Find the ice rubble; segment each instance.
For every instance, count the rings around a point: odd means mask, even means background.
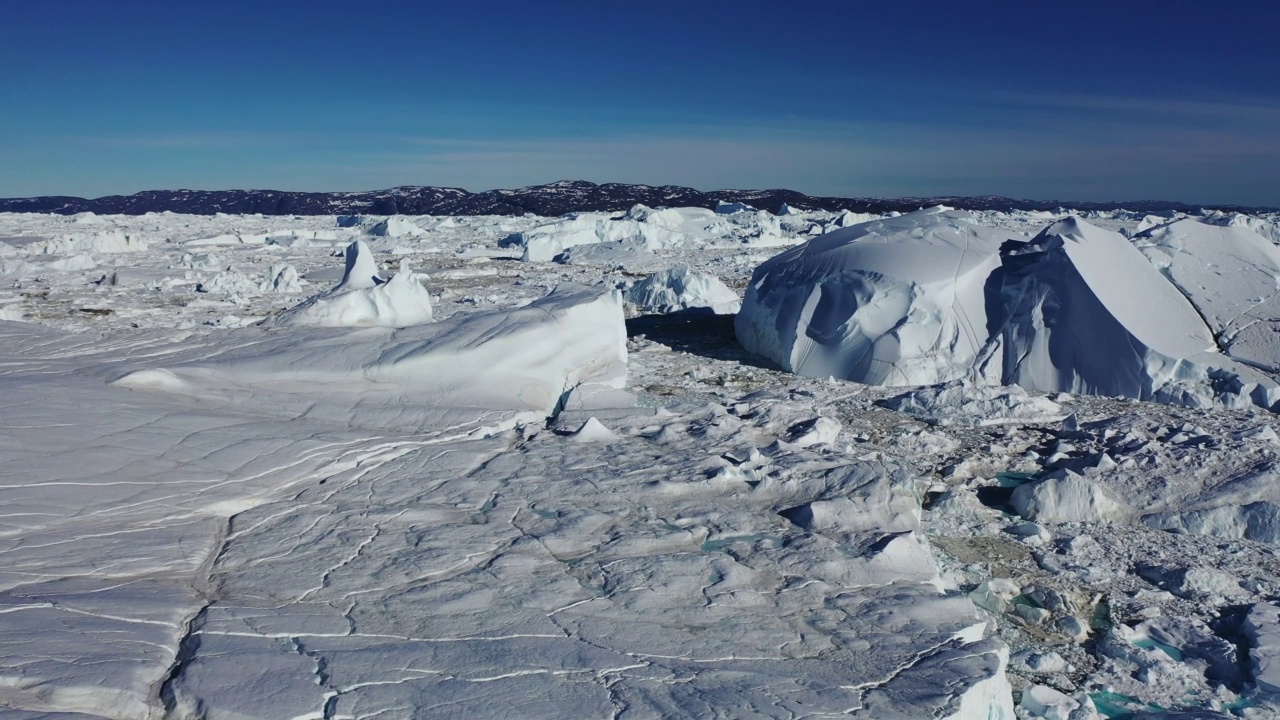
[[[37,244],[33,249],[37,252],[47,254],[64,255],[80,253],[93,253],[104,254],[142,252],[149,248],[148,241],[140,237],[128,235],[121,231],[108,231],[89,235],[75,234],[62,236]]]
[[[864,717],[1012,717],[1009,682],[1021,717],[1151,710],[1271,716],[1278,696],[1254,691],[1268,676],[1246,656],[1275,657],[1268,615],[1280,566],[1269,543],[1280,543],[1280,450],[1274,417],[1249,410],[1225,413],[978,384],[998,375],[905,391],[782,375],[749,362],[716,319],[624,340],[617,297],[595,288],[556,319],[531,306],[509,335],[501,318],[566,278],[623,288],[633,276],[608,264],[524,266],[482,260],[516,254],[493,243],[549,221],[535,218],[466,218],[446,234],[441,220],[413,219],[432,233],[403,246],[429,253],[439,323],[391,328],[229,328],[228,310],[260,317],[281,308],[280,297],[202,293],[195,284],[230,266],[256,282],[284,262],[329,286],[343,274],[320,243],[278,241],[332,230],[333,218],[108,218],[111,227],[151,243],[146,252],[111,257],[119,285],[35,251],[68,228],[62,218],[1,216],[0,254],[36,270],[0,290],[0,306],[33,324],[1,323],[0,432],[0,701],[15,718],[78,712],[113,717],[170,714],[367,717],[491,710],[495,697],[533,717],[701,714],[788,716],[849,710]],[[748,211],[691,230],[646,273],[680,260],[738,286],[763,258]],[[572,349],[606,335],[601,357],[627,350],[629,385],[643,407],[630,407],[606,368],[582,384],[568,375],[517,382],[523,350],[541,352],[543,336]],[[1159,226],[1201,228],[1171,215],[1153,219],[1139,236],[1140,213],[1090,217],[1089,224],[1126,231],[1154,268],[1176,243]],[[454,395],[445,367],[487,364],[490,357],[442,350],[482,343],[511,363],[506,379],[472,377]],[[1044,213],[971,213],[1021,243],[1055,219]],[[218,247],[218,258],[191,255],[184,237],[263,236],[266,241]],[[782,219],[788,237],[829,221],[830,213],[800,213]],[[1179,288],[1189,302],[1249,300],[1249,293],[1192,293]],[[433,344],[443,353],[427,364],[391,350]],[[1208,232],[1258,232],[1203,216]],[[1124,504],[1120,517],[1106,518],[1096,493]],[[383,287],[368,268],[352,274],[355,283]],[[975,616],[970,598],[995,608]],[[705,218],[706,211],[655,214]]]
[[[639,204],[625,213],[572,213],[509,236],[503,243],[522,248],[524,261],[549,262],[574,247],[601,244],[638,246],[650,251],[741,244],[769,247],[792,244],[799,239],[795,233],[785,230],[778,217],[765,211],[744,210],[726,214],[702,208],[668,208],[654,209]]]
[[[737,294],[712,275],[695,271],[687,264],[682,263],[668,269],[650,274],[626,290],[626,300],[643,312],[670,313],[694,309],[708,309],[718,314],[734,314],[740,309],[740,301]]]
[[[314,296],[266,321],[266,325],[285,326],[349,327],[404,327],[431,322],[433,315],[430,295],[412,271],[408,260],[401,260],[399,271],[388,281],[380,278],[369,247],[362,241],[354,241],[345,250],[346,267],[342,280],[329,290]]]
[[[986,426],[1010,423],[1047,423],[1063,419],[1068,414],[1061,405],[1046,397],[1029,395],[1026,390],[1018,386],[983,386],[963,381],[916,389],[882,402],[885,407],[919,417],[933,424],[945,426]]]
[[[227,295],[235,300],[242,297],[272,293],[288,294],[301,292],[305,281],[301,279],[295,267],[288,264],[280,264],[270,266],[260,278],[232,269],[217,273],[208,280],[197,285],[197,291]],[[121,274],[116,270],[104,277],[104,281],[114,285],[121,283]]]
[[[1028,389],[1122,396],[1196,406],[1242,407],[1252,404],[1271,409],[1280,399],[1280,385],[1217,350],[1213,335],[1196,306],[1234,321],[1250,312],[1248,298],[1258,287],[1204,291],[1200,284],[1211,276],[1187,268],[1187,260],[1164,262],[1165,270],[1186,280],[1175,287],[1123,236],[1070,217],[1052,224],[1028,242],[976,224],[971,214],[936,208],[829,233],[761,264],[754,274],[735,325],[742,346],[802,375],[836,377],[877,385],[925,385],[961,379],[1020,385]],[[1218,254],[1226,266],[1213,282],[1216,289],[1235,282],[1238,276],[1265,276],[1275,250],[1261,245],[1245,238]],[[1168,248],[1187,241],[1185,232],[1150,230],[1152,237],[1170,237]],[[1268,342],[1249,339],[1240,352],[1264,353]],[[1219,321],[1226,339],[1239,332]],[[1243,243],[1254,256],[1232,250]]]

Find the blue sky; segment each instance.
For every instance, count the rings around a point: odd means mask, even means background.
[[[681,184],[705,189],[787,187],[815,194],[865,196],[997,194],[1046,199],[1156,199],[1280,206],[1280,3],[1258,2],[931,2],[865,3],[663,2],[248,2],[188,3],[130,0],[8,2],[0,51],[0,196],[63,194],[95,196],[157,188],[359,190],[406,184],[449,185],[481,190],[566,179]]]

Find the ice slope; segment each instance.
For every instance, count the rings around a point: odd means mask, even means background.
[[[998,249],[1007,234],[976,224],[968,213],[939,207],[831,232],[762,263],[753,275],[736,321],[737,338],[747,350],[772,360],[784,368],[803,375],[833,377],[880,385],[914,385],[944,382],[965,376],[990,334],[986,283],[1000,263]]]
[[[1073,217],[1052,224],[1027,244],[1011,243],[1004,248],[1000,290],[1005,321],[994,344],[1000,348],[1002,382],[1044,391],[1063,391],[1136,398],[1203,407],[1217,405],[1236,407],[1254,404],[1271,409],[1280,398],[1280,388],[1272,381],[1217,352],[1212,333],[1190,302],[1122,235],[1098,228]]]
[[[1280,248],[1242,223],[1211,224],[1195,218],[1185,218],[1147,230],[1134,237],[1134,243],[1146,256],[1189,300],[1210,328],[1223,352],[1245,362],[1274,371],[1280,367]]]

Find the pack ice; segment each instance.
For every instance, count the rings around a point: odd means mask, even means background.
[[[563,217],[0,216],[0,318],[0,357],[0,718],[778,717],[947,718],[1274,717],[1280,706],[1275,669],[1280,529],[1280,420],[1264,410],[1273,254],[1263,234],[1275,217],[1111,211],[1085,214],[928,211],[885,218],[792,209],[782,216],[744,208],[646,208]],[[735,338],[735,322],[774,344],[789,332],[809,349],[776,353],[777,363],[815,362],[817,378],[782,372],[746,352]],[[846,365],[882,375],[886,387],[827,379]],[[713,311],[746,289],[738,319]],[[1088,392],[1122,392],[1180,404],[1142,403]],[[526,258],[523,243],[540,235],[551,244]],[[764,298],[788,312],[762,323]],[[763,262],[791,284],[752,274]]]
[[[349,244],[340,282],[257,325],[95,329],[0,321],[0,518],[0,715],[103,718],[519,718],[844,715],[866,718],[1014,718],[1007,651],[972,602],[945,582],[922,530],[919,476],[889,459],[857,456],[840,450],[840,422],[767,392],[659,408],[638,404],[628,380],[629,351],[622,294],[613,283],[541,285],[572,266],[549,265],[530,291],[495,274],[437,272],[443,300],[479,281],[508,292],[494,308],[450,301],[437,319],[406,263],[386,281],[363,241]],[[724,286],[680,270],[649,283],[657,304],[729,299]],[[328,273],[329,248],[260,244],[228,250],[279,264],[283,256],[317,280]],[[157,289],[85,282],[84,298],[138,298],[137,323]],[[187,304],[166,306],[194,315],[232,302],[193,288]],[[264,308],[281,301],[273,295],[243,299]]]

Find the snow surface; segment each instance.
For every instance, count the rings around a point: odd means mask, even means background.
[[[0,215],[0,589],[0,716],[88,718],[660,717],[1083,718],[1182,712],[1194,717],[1276,717],[1276,606],[1280,599],[1280,421],[1250,396],[1271,379],[1261,358],[1237,356],[1250,309],[1266,288],[1260,229],[1276,218],[1158,217],[1116,211],[1063,223],[1064,214],[925,211],[837,231],[867,240],[813,239],[838,213],[637,209],[564,218],[402,218],[423,232],[388,238],[367,232],[386,218],[182,217]],[[915,309],[874,310],[903,324],[874,341],[927,351],[919,329],[943,338],[935,358],[911,359],[929,383],[892,388],[781,372],[736,343],[732,318],[702,312],[626,318],[624,293],[650,273],[682,264],[750,298],[754,270],[787,244],[793,257],[820,247],[881,263],[882,275],[849,273]],[[1165,404],[1087,395],[1093,381],[1002,386],[1006,343],[1061,326],[1026,321],[1066,296],[1091,318],[1085,362],[1058,363],[1059,378],[1137,371]],[[401,327],[320,327],[279,321],[308,297],[366,297],[407,279],[380,318],[420,313],[429,278],[431,318]],[[576,262],[522,262],[522,237],[579,228],[596,239]],[[1165,304],[1155,309],[1131,302],[1146,292]],[[1180,254],[1210,258],[1199,272]],[[1108,328],[1133,342],[1107,344]]]
[[[1239,360],[1274,371],[1280,366],[1280,250],[1272,242],[1239,223],[1219,226],[1194,218],[1184,218],[1135,235],[1135,242],[1148,258],[1192,304],[1211,330],[1225,353]]]

